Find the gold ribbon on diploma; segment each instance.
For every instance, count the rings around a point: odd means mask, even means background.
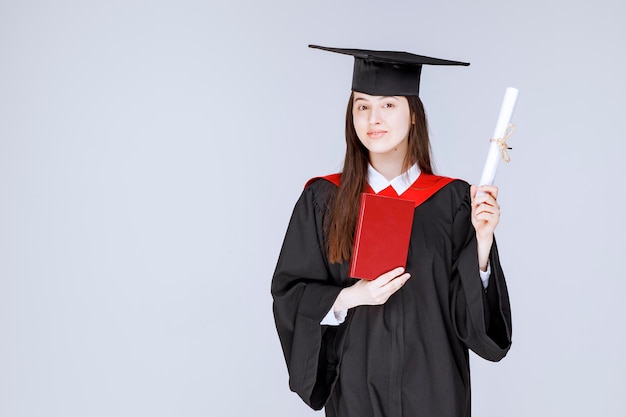
[[[501,152],[501,157],[503,161],[507,163],[510,162],[510,157],[508,151],[512,149],[512,148],[508,146],[507,141],[512,135],[515,130],[515,124],[509,124],[506,129],[503,138],[497,139],[494,138],[490,139],[490,142],[495,142],[500,150]]]

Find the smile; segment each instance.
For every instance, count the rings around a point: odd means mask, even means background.
[[[368,137],[373,139],[382,137],[384,135],[388,132],[384,130],[378,130],[376,131],[368,131],[367,134]]]

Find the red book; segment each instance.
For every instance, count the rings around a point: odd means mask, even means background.
[[[361,195],[359,215],[356,227],[349,277],[371,280],[397,267],[406,267],[406,263],[415,207],[415,201],[364,193]]]

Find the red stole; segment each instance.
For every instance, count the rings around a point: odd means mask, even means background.
[[[367,184],[365,192],[385,196],[405,199],[414,201],[416,207],[424,202],[446,185],[455,180],[454,178],[445,177],[422,173],[421,172],[415,182],[402,194],[398,195],[391,185],[377,193]],[[307,182],[307,186],[318,178],[324,179],[338,186],[340,185],[341,173],[337,173],[325,176],[313,178]]]

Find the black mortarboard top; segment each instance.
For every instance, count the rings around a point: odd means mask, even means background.
[[[352,86],[352,90],[376,96],[418,96],[422,65],[457,65],[468,66],[469,63],[440,59],[404,52],[335,48],[324,47],[310,44],[309,47],[342,54],[350,55],[355,58]]]

